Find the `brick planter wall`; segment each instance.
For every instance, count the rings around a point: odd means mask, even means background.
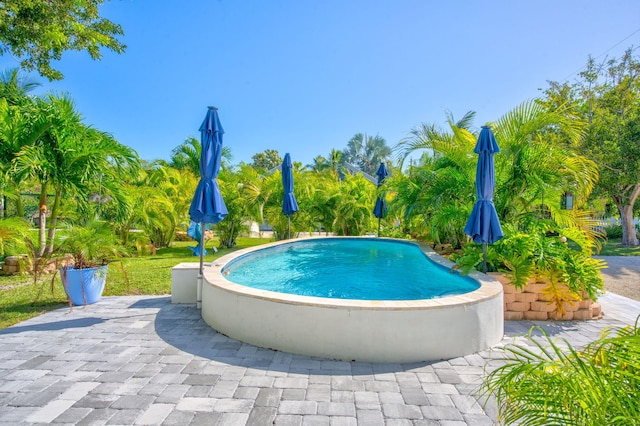
[[[600,305],[587,297],[583,293],[583,300],[574,302],[564,302],[565,315],[561,315],[557,312],[555,302],[549,302],[547,297],[542,291],[548,285],[545,283],[540,283],[536,282],[527,284],[522,290],[518,290],[510,284],[510,279],[499,273],[489,273],[489,275],[498,280],[503,285],[504,295],[504,320],[583,320],[600,319],[602,316],[602,311]]]
[[[26,255],[20,255],[18,256],[10,256],[5,259],[1,269],[0,268],[0,273],[5,274],[17,274],[25,271],[30,272],[31,270],[31,266]],[[51,259],[43,270],[43,273],[52,273],[62,266],[67,266],[73,263],[73,255],[65,255],[63,258]],[[20,258],[24,259],[24,265],[20,266]]]

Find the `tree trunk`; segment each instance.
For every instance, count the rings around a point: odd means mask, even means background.
[[[18,189],[18,193],[15,199],[16,215],[19,217],[24,219],[24,209],[21,196]]]
[[[629,246],[638,246],[640,243],[637,237],[633,214],[635,202],[636,202],[640,193],[640,183],[637,183],[632,189],[628,198],[623,200],[615,197],[616,205],[620,214],[622,226],[622,245]]]
[[[50,254],[53,252],[55,235],[57,224],[57,220],[59,215],[59,211],[61,196],[61,189],[57,187],[55,194],[54,204],[51,213],[47,238],[46,254]]]
[[[46,201],[47,186],[44,182],[41,189],[39,204],[39,242],[38,257],[42,257],[44,255],[46,247],[46,218],[47,208]]]

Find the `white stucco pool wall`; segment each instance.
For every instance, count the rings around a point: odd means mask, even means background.
[[[288,240],[234,252],[219,259],[205,269],[202,293],[202,316],[206,323],[219,332],[232,338],[261,347],[298,354],[348,361],[385,362],[411,362],[446,359],[467,355],[486,349],[500,342],[504,333],[502,285],[485,274],[473,273],[469,275],[481,283],[480,289],[465,294],[434,299],[401,301],[371,301],[334,299],[292,295],[261,290],[232,283],[223,276],[222,268],[234,258],[267,247],[292,242]],[[453,264],[425,246],[419,245],[428,258],[450,268]]]

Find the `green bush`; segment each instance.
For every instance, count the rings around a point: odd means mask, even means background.
[[[622,238],[623,233],[621,225],[608,225],[604,227],[604,233],[606,234],[607,238],[613,239]]]
[[[493,395],[498,403],[499,419],[503,424],[538,425],[640,425],[640,339],[639,316],[635,326],[615,329],[608,328],[603,331],[600,337],[579,351],[565,341],[560,345],[552,340],[541,328],[543,339],[532,337],[533,328],[527,337],[529,344],[510,345],[503,348],[506,357],[500,359],[505,364],[489,374],[481,387],[481,392],[486,396]]]

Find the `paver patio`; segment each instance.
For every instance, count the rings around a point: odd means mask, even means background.
[[[474,395],[491,357],[500,355],[490,351],[442,361],[405,364],[376,364],[361,362],[344,362],[294,355],[244,344],[217,333],[204,323],[194,305],[171,305],[170,297],[128,296],[104,298],[96,304],[80,308],[56,310],[0,331],[0,424],[73,424],[334,425],[488,425],[496,423],[496,410],[491,404],[483,409]],[[640,313],[640,303],[608,292],[600,298],[605,316],[602,320],[581,322],[506,322],[504,344],[511,343],[535,325],[541,325],[555,338],[564,338],[577,347],[595,339],[604,327],[633,324]]]

